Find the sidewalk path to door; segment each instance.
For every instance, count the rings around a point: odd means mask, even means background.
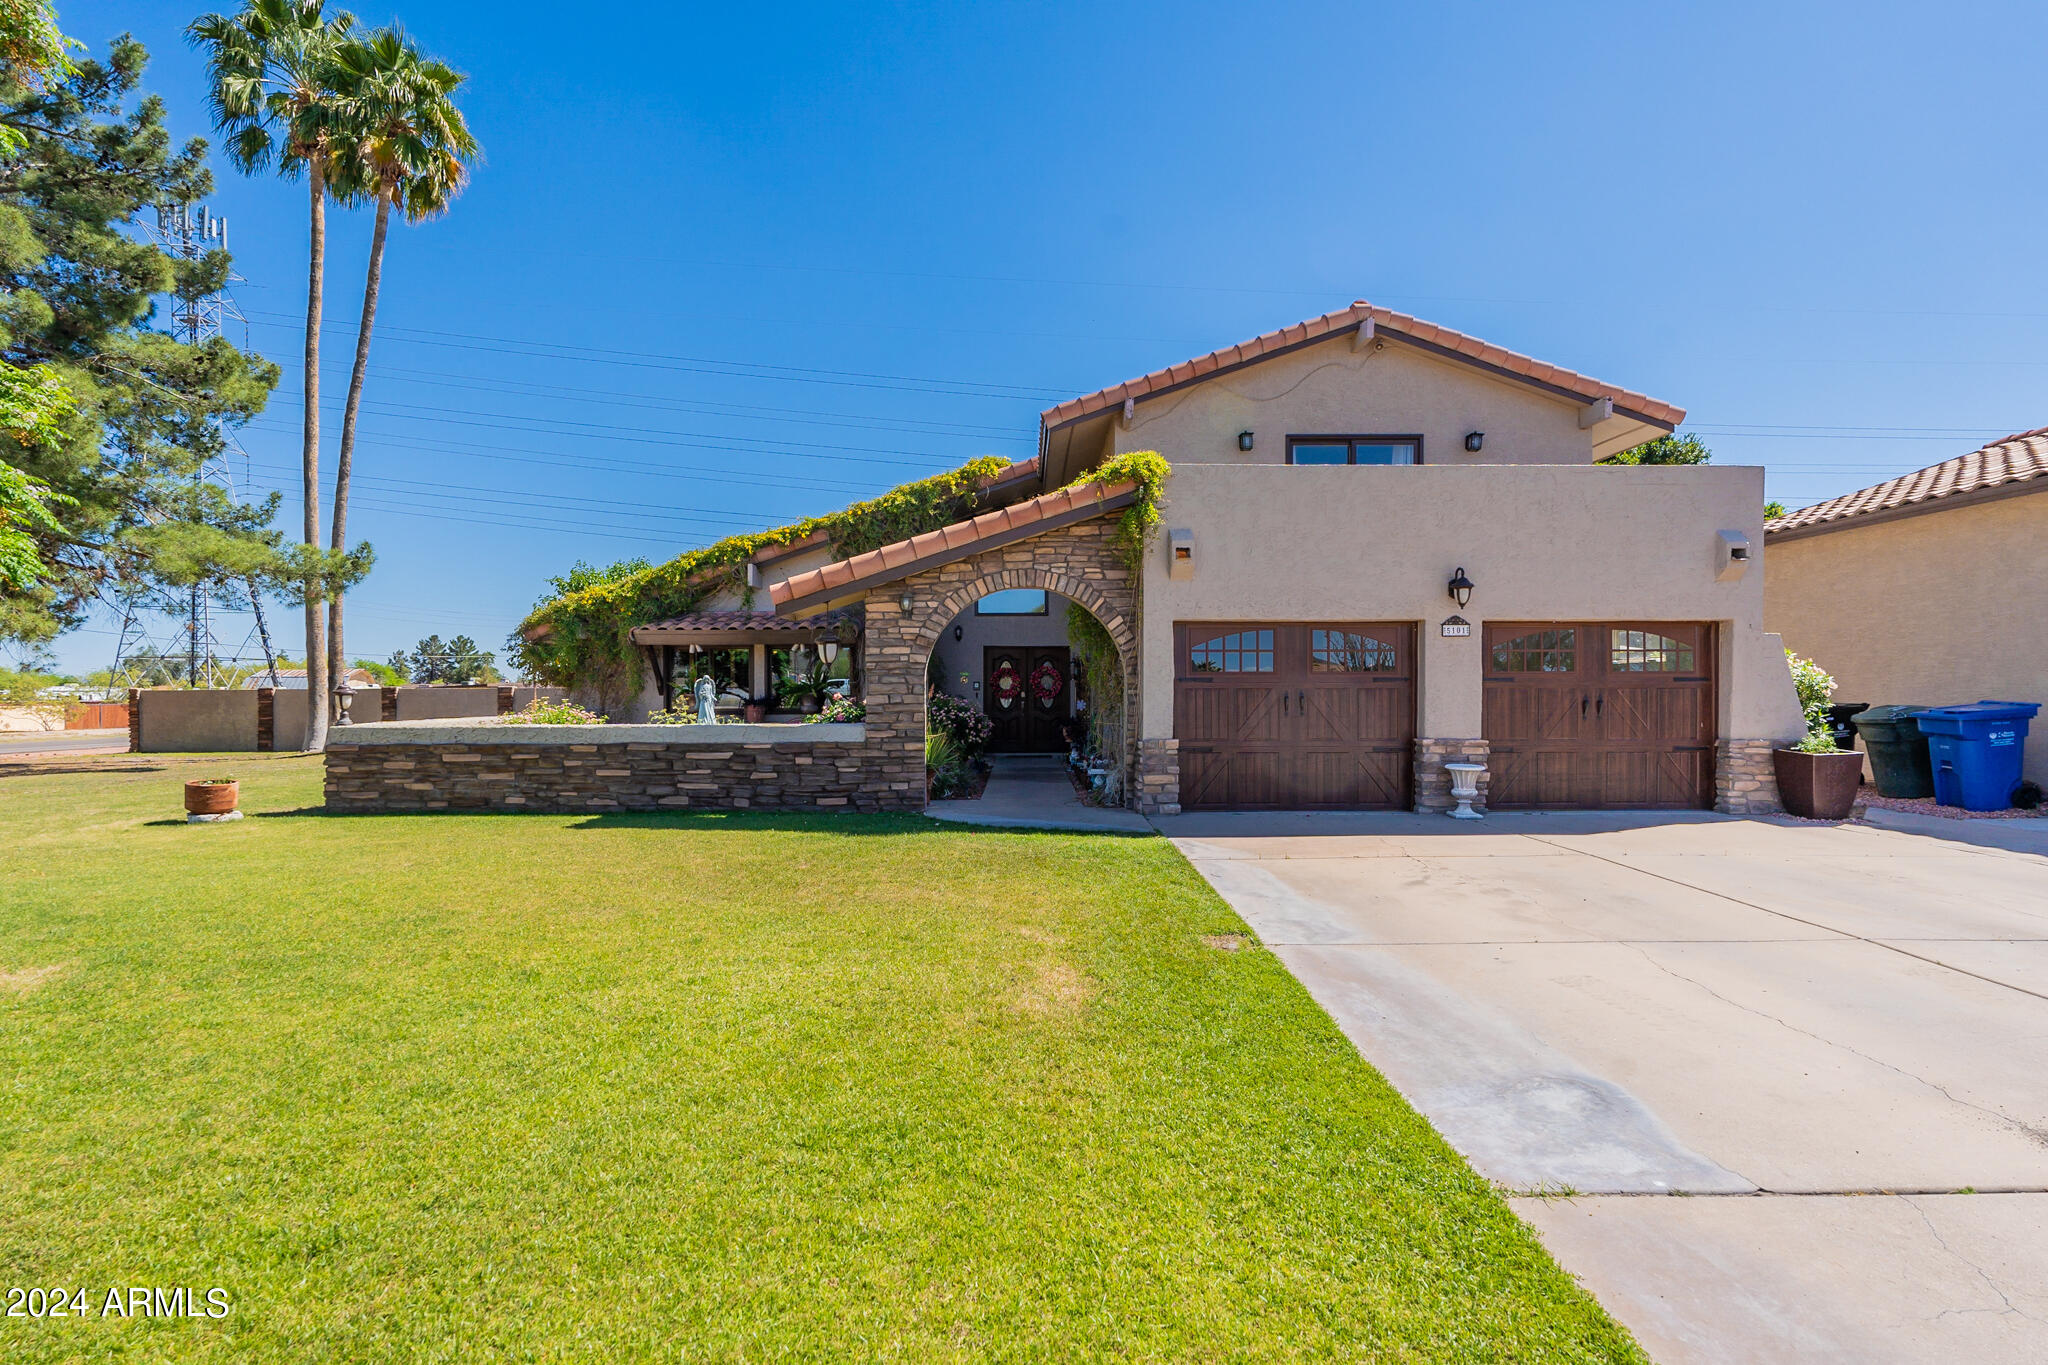
[[[2048,830],[1915,830],[1663,813],[1494,814],[1472,825],[1427,815],[1186,816],[1156,821],[1379,1068],[1483,1174],[1499,1183],[1557,1257],[1666,1365],[1706,1362],[2038,1362],[2048,1358]]]
[[[1152,834],[1151,823],[1132,811],[1085,805],[1080,799],[1060,757],[1053,755],[999,755],[991,757],[992,772],[982,796],[976,800],[945,800],[928,803],[925,813],[935,819],[996,827]]]

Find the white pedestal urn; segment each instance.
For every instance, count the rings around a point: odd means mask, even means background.
[[[1478,777],[1486,770],[1484,764],[1465,762],[1450,762],[1443,766],[1450,775],[1452,796],[1456,804],[1447,814],[1452,818],[1473,820],[1484,819],[1483,815],[1471,807],[1477,796]]]

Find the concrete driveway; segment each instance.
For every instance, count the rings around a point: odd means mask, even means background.
[[[1386,1075],[1481,1172],[1502,1185],[1558,1258],[1663,1362],[2045,1360],[2048,1346],[2048,828],[1950,824],[1941,834],[1695,815],[1497,814],[1476,825],[1417,815],[1188,816],[1157,822]]]

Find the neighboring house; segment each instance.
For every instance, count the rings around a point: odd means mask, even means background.
[[[305,690],[308,686],[306,670],[302,668],[281,668],[276,671],[275,688]],[[372,688],[380,686],[376,676],[367,670],[360,668],[350,670],[349,679],[351,686],[359,688]],[[244,689],[256,689],[273,686],[269,670],[261,670],[243,683]]]
[[[2048,703],[2048,446],[2048,427],[2019,433],[1957,458],[1776,518],[1766,525],[1766,625],[1798,653],[1812,658],[1838,679],[1837,701],[1933,705],[1993,699]],[[2026,750],[2025,776],[2048,785],[2048,733],[2038,722]]]
[[[840,561],[821,538],[767,550],[749,566],[749,591],[705,603],[698,615],[635,630],[659,672],[687,648],[752,647],[758,680],[769,652],[819,636],[823,611],[855,645],[868,712],[862,760],[873,765],[856,805],[921,805],[926,667],[997,721],[997,748],[1053,749],[1077,702],[1063,624],[1068,601],[1087,607],[1117,644],[1126,680],[1120,710],[1125,789],[1138,809],[1434,809],[1448,806],[1446,760],[1486,761],[1493,807],[1775,809],[1769,750],[1803,729],[1779,643],[1764,634],[1762,572],[1749,555],[1762,542],[1763,470],[1739,467],[1601,466],[1595,461],[1674,429],[1685,414],[1673,405],[1364,302],[1050,408],[1040,417],[1039,456],[996,477],[976,518]],[[1147,449],[1170,461],[1161,532],[1134,579],[1116,550],[1116,520],[1138,495],[1132,484],[1073,483],[1117,454]],[[1448,591],[1460,570],[1473,586],[1463,606]],[[658,709],[662,690],[650,684],[639,709]]]

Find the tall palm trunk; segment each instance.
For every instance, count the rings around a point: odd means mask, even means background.
[[[342,423],[330,546],[337,554],[344,549],[350,478],[357,420],[364,385],[381,282],[382,264],[393,197],[389,186],[380,184],[355,355]],[[330,669],[336,679],[346,676],[347,665],[343,631],[343,594],[337,590],[329,604],[328,618]]]
[[[305,542],[316,554],[320,548],[319,485],[319,372],[325,237],[325,175],[321,157],[309,157],[310,215],[309,275],[304,348],[302,467]],[[304,752],[324,752],[328,727],[328,685],[322,595],[318,581],[308,581],[305,607],[306,659],[308,694],[308,715]]]

